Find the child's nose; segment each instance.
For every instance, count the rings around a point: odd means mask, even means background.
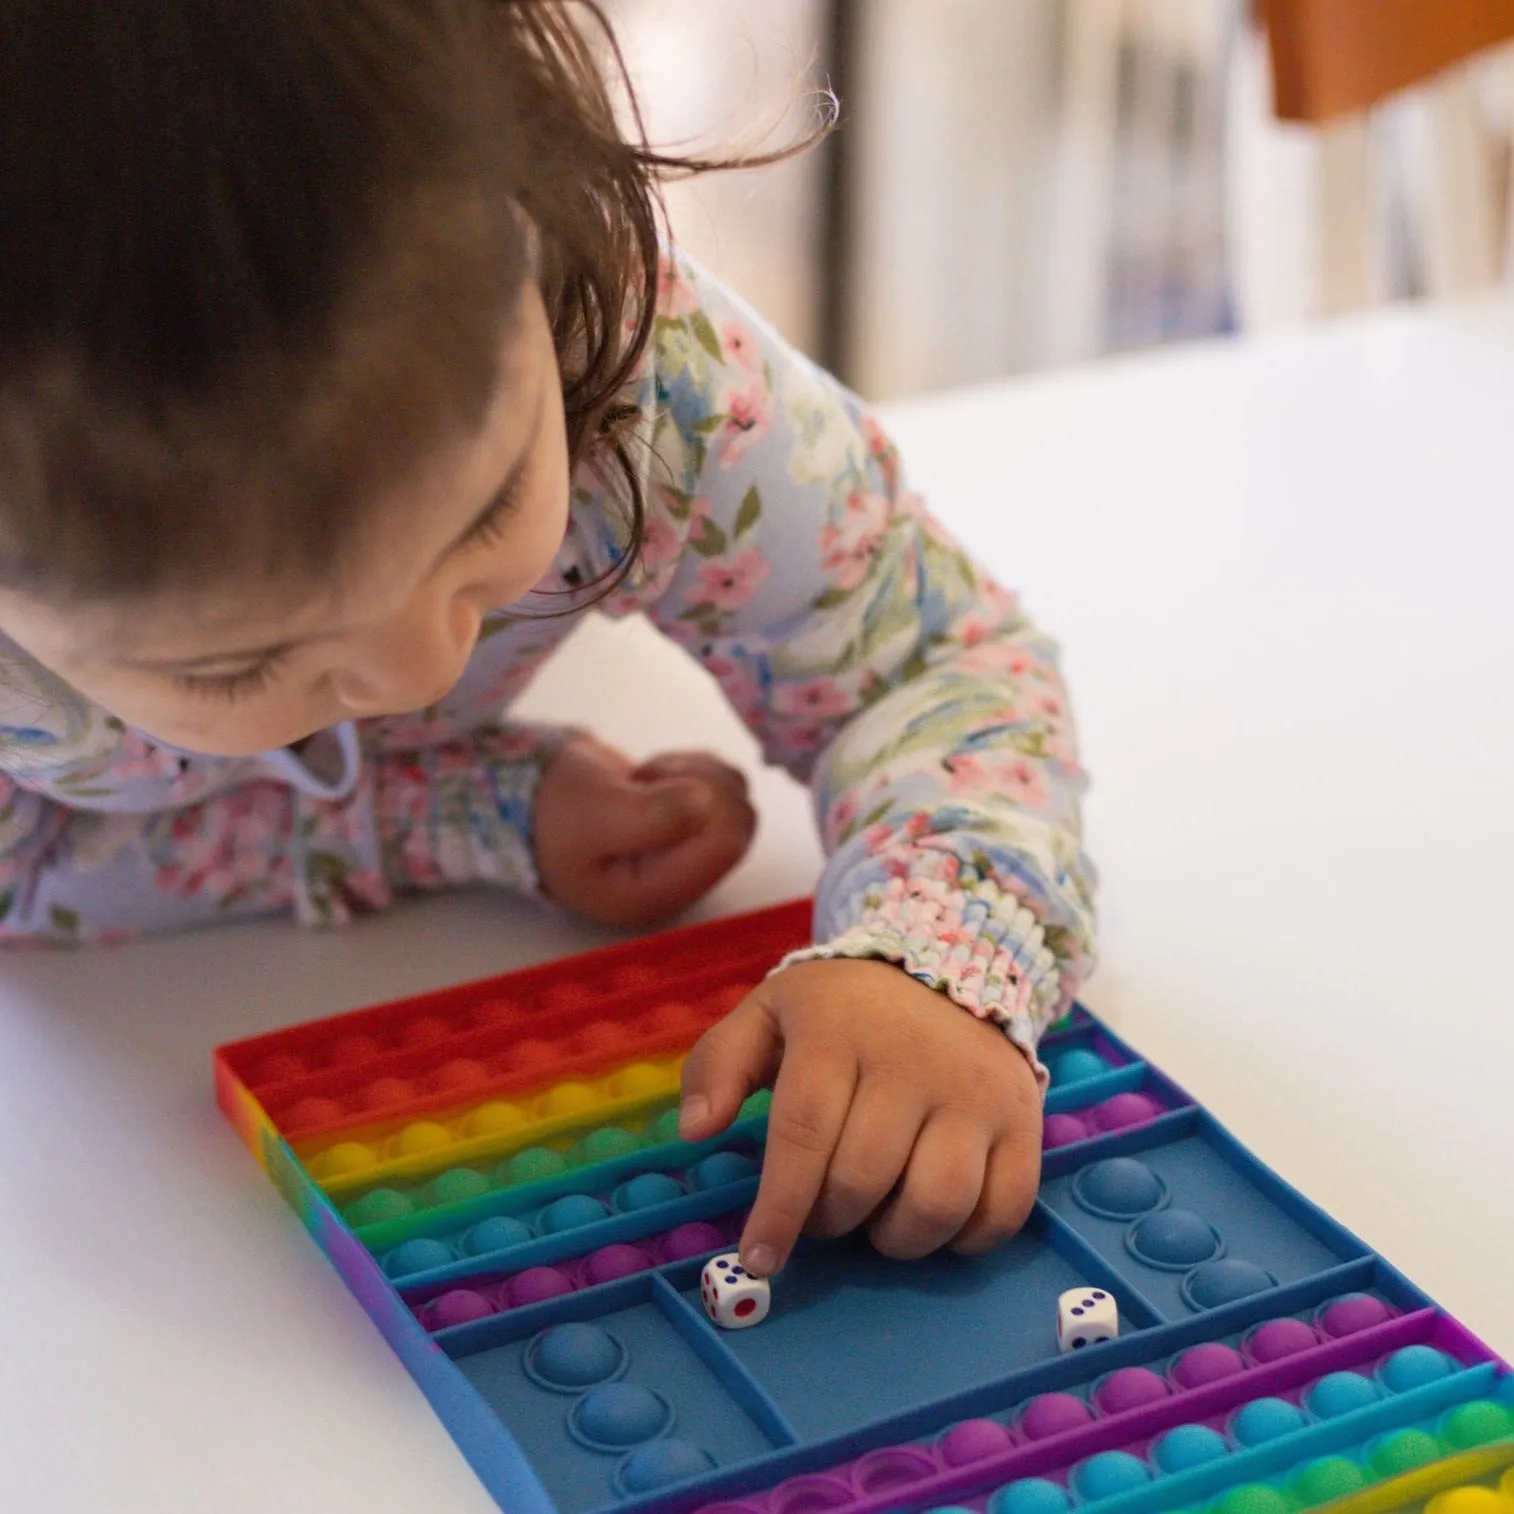
[[[477,642],[482,613],[463,596],[449,596],[414,604],[352,646],[344,666],[336,673],[334,681],[339,700],[352,715],[369,716],[417,712],[439,701],[457,684]]]

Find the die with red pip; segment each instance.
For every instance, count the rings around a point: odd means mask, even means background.
[[[714,1323],[725,1329],[743,1329],[759,1324],[767,1317],[771,1303],[770,1284],[764,1279],[754,1277],[743,1268],[736,1253],[727,1253],[712,1258],[704,1267],[701,1278],[701,1299],[705,1312]]]

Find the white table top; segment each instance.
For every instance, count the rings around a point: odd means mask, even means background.
[[[939,510],[1062,638],[1097,786],[1089,811],[1092,845],[1105,873],[1105,964],[1086,997],[1273,1164],[1507,1354],[1514,1351],[1514,1296],[1505,1285],[1514,1244],[1514,1010],[1508,961],[1514,846],[1514,599],[1506,580],[1514,553],[1514,301],[1445,312],[1401,311],[1254,346],[1213,346],[899,407],[892,417],[913,473]],[[343,936],[303,936],[283,925],[231,929],[95,954],[14,954],[0,962],[0,1473],[7,1507],[30,1512],[490,1514],[493,1508],[417,1392],[212,1105],[209,1054],[219,1041],[578,949],[602,936],[478,894],[413,905]],[[753,746],[700,674],[640,626],[592,627],[532,693],[534,711],[582,718],[589,687],[603,733],[635,750],[700,741],[752,763]],[[759,845],[702,913],[753,906],[807,891],[818,862],[803,795],[779,775],[762,775]],[[605,658],[634,658],[636,677],[599,682]]]

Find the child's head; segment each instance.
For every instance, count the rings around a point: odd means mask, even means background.
[[[481,615],[518,597],[543,573],[562,538],[570,462],[595,446],[617,455],[627,416],[618,396],[645,343],[657,249],[651,153],[619,136],[594,58],[561,4],[537,0],[0,0],[0,629],[113,713],[169,742],[209,752],[246,752],[296,740],[343,717],[421,709],[452,686],[471,652]]]

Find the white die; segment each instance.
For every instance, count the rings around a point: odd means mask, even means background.
[[[713,1322],[725,1329],[744,1329],[761,1323],[767,1316],[770,1305],[770,1285],[766,1280],[754,1277],[743,1268],[736,1253],[718,1255],[705,1265],[701,1279],[701,1299],[706,1313]]]
[[[1085,1287],[1064,1292],[1058,1299],[1057,1335],[1059,1351],[1064,1355],[1096,1343],[1116,1339],[1119,1329],[1118,1309],[1115,1299],[1105,1290]]]

